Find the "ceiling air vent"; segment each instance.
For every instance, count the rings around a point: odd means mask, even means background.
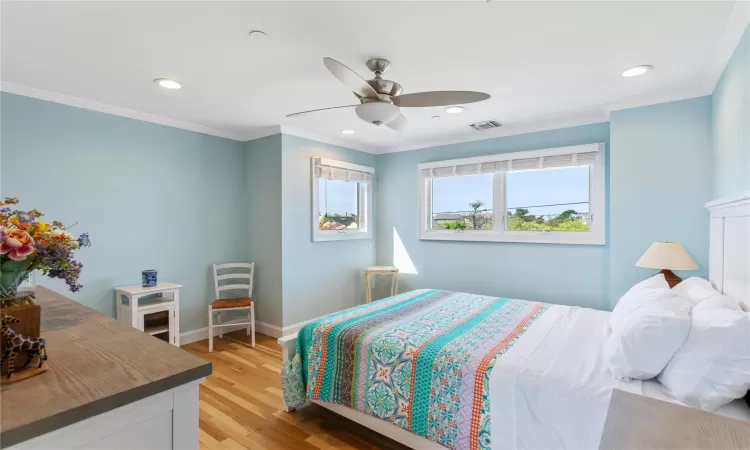
[[[490,121],[486,121],[474,123],[469,126],[478,131],[495,128],[498,128],[502,126],[500,122],[492,120],[488,120]]]

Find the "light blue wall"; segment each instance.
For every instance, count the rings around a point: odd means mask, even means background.
[[[246,216],[242,206],[245,202],[242,143],[201,134],[10,94],[2,93],[0,99],[1,114],[0,143],[2,147],[2,194],[21,198],[24,207],[41,209],[51,219],[58,219],[68,224],[79,223],[72,231],[90,233],[94,245],[77,253],[84,266],[81,281],[85,288],[71,297],[106,314],[114,315],[114,286],[140,283],[141,269],[158,268],[160,280],[182,283],[181,330],[186,331],[207,326],[207,304],[214,296],[210,264],[245,258],[246,250],[243,244]],[[66,293],[63,283],[51,282],[51,287]]]
[[[244,236],[247,244],[248,260],[256,262],[254,291],[253,295],[256,302],[256,320],[278,326],[282,325],[282,221],[281,200],[282,172],[281,168],[282,154],[281,148],[282,142],[281,135],[277,134],[245,143],[245,183],[247,191],[247,203],[242,207],[247,217],[247,231]]]
[[[182,332],[206,326],[206,304],[213,296],[210,263],[253,259],[257,264],[255,297],[260,321],[283,327],[363,302],[363,268],[375,262],[392,265],[396,232],[418,273],[401,275],[401,290],[428,287],[610,309],[625,290],[651,272],[633,265],[652,240],[680,240],[701,266],[699,271],[682,275],[706,275],[708,222],[703,204],[717,195],[711,195],[712,109],[723,108],[738,86],[729,82],[726,70],[713,98],[708,97],[614,112],[611,122],[376,156],[288,135],[278,135],[243,143],[3,93],[0,99],[1,188],[3,195],[20,196],[25,204],[66,222],[80,221],[76,231],[90,231],[95,246],[82,252],[84,290],[73,297],[108,314],[114,314],[112,286],[138,282],[141,269],[157,267],[161,279],[183,283]],[[417,163],[605,141],[608,154],[608,237],[606,246],[595,246],[419,241],[417,226],[418,209]],[[375,167],[375,241],[312,242],[310,228],[311,200],[310,157],[321,156]],[[714,129],[740,129],[740,158],[748,158],[741,136],[743,122],[730,121],[736,115],[721,113],[726,120],[712,122]],[[720,153],[734,158],[736,132],[730,132]],[[65,290],[63,285],[52,282],[54,289]]]
[[[397,233],[418,274],[402,274],[400,278],[401,290],[420,288],[435,288],[607,309],[609,245],[602,246],[424,241],[418,240],[418,180],[417,165],[424,162],[546,148],[602,142],[609,148],[609,123],[590,125],[382,155],[377,156],[378,190],[379,206],[377,210],[377,260],[379,264],[394,264],[394,235]]]
[[[653,241],[676,241],[682,243],[700,266],[698,271],[677,274],[681,276],[708,276],[708,256],[709,216],[704,204],[712,198],[711,152],[711,97],[691,99],[613,112],[611,116],[610,189],[610,207],[611,255],[610,262],[611,284],[610,305],[614,306],[617,299],[635,283],[642,280],[655,271],[634,267],[635,262]]]
[[[613,112],[611,122],[378,156],[379,198],[388,200],[381,201],[376,220],[378,224],[377,261],[381,264],[394,264],[394,244],[403,245],[418,273],[401,275],[402,290],[428,287],[606,309],[611,309],[626,289],[655,271],[635,267],[635,262],[653,241],[665,240],[682,242],[699,264],[700,270],[682,275],[707,275],[708,217],[703,204],[711,198],[711,98],[702,98]],[[608,152],[608,238],[605,246],[419,241],[418,236],[418,180],[417,167],[418,163],[465,157],[572,145],[605,141]]]
[[[311,157],[321,157],[374,167],[375,155],[288,135],[282,135],[282,198],[283,324],[287,326],[347,308],[363,302],[364,298],[363,274],[364,268],[374,263],[375,253],[373,241],[365,240],[322,242],[311,242]]]
[[[713,198],[718,198],[737,195],[750,189],[750,27],[748,27],[723,73],[712,95],[713,116],[714,178]]]

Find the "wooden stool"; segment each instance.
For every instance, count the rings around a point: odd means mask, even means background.
[[[391,296],[396,295],[398,288],[398,277],[399,269],[394,266],[373,266],[366,268],[365,273],[366,302],[369,303],[372,301],[371,294],[370,274],[379,275],[392,275],[391,288]]]

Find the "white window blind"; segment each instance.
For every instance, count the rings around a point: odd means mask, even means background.
[[[531,170],[588,165],[593,165],[600,150],[584,152],[514,159],[505,155],[496,161],[489,161],[441,166],[422,169],[422,176],[431,178],[494,173],[501,172]]]
[[[358,182],[367,182],[372,180],[372,173],[348,168],[338,167],[332,164],[327,164],[323,161],[317,160],[315,163],[315,173],[316,177],[334,180],[338,180]]]

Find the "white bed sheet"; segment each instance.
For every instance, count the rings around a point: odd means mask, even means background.
[[[609,318],[612,313],[584,308],[552,305],[510,350],[498,360],[491,373],[490,384],[491,433],[493,450],[518,449],[598,449],[612,392],[616,389],[678,403],[663,391],[660,383],[656,380],[642,382],[638,380],[626,383],[612,377],[603,355],[603,344],[609,332]],[[741,399],[720,409],[717,413],[750,420],[750,410]]]

